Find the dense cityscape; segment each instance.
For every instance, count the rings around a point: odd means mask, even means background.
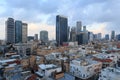
[[[120,80],[120,22],[120,9],[119,11],[120,4],[120,0],[0,0],[0,80]]]
[[[19,20],[16,20],[12,18],[8,18],[5,22],[6,39],[0,41],[0,80],[119,80],[120,78],[120,34],[116,35],[114,29],[112,32],[111,30],[111,35],[107,34],[103,37],[102,38],[102,33],[94,34],[94,33],[87,30],[87,26],[83,26],[81,21],[76,21],[76,27],[69,27],[68,24],[68,18],[64,16],[58,15],[56,17],[56,40],[49,40],[48,35],[49,34],[47,30],[40,31],[40,40],[38,37],[38,33],[33,36],[28,36],[28,25],[30,25]]]

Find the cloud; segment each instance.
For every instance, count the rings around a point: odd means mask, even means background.
[[[87,25],[87,30],[88,30],[95,33],[95,34],[99,33],[103,33],[101,34],[104,35],[106,34],[106,30],[105,29],[107,25],[108,27],[108,23],[93,23],[89,25]]]
[[[33,10],[33,11],[37,10],[38,12],[47,13],[52,13],[57,10],[58,7],[60,3],[58,1],[54,0],[48,1],[50,0],[35,0],[37,1],[31,0],[6,0],[6,4],[10,7],[15,8],[19,8],[17,9],[22,8],[29,11],[29,10]]]
[[[29,23],[28,28],[28,34],[34,36],[33,34],[39,34],[40,37],[40,31],[44,30],[48,31],[48,36],[50,40],[53,39],[55,39],[55,28],[56,27],[52,26],[42,23],[41,24],[37,23],[39,24]]]
[[[0,39],[5,39],[5,18],[0,18]]]
[[[53,26],[52,28],[56,29],[55,28],[55,19],[57,14],[63,15],[68,17],[69,25],[70,26],[76,26],[76,22],[81,20],[83,25],[88,25],[89,28],[98,31],[98,33],[104,29],[104,33],[108,33],[112,31],[110,30],[115,30],[118,34],[120,30],[119,29],[120,21],[119,16],[120,18],[120,9],[119,11],[120,4],[120,0],[82,0],[44,0],[1,0],[0,3],[0,18],[2,19],[0,23],[0,26],[3,26],[5,19],[9,18],[7,17],[12,17],[17,20],[21,20],[28,23],[29,24],[31,29],[28,30],[34,29],[34,31],[29,31],[29,35],[34,35],[34,33],[36,33],[35,29],[38,30],[41,30],[40,26]],[[55,29],[54,31],[54,36],[55,34]],[[35,27],[35,26],[39,26],[40,27]],[[44,29],[48,29],[50,28],[46,28]],[[105,25],[104,26],[104,27],[101,26]],[[0,30],[3,31],[3,30],[4,29]],[[2,35],[2,34],[0,35],[1,37]],[[52,36],[51,34],[50,38]],[[55,35],[54,38],[55,40]],[[40,31],[36,31],[38,32]],[[52,33],[53,35],[53,32]]]
[[[45,17],[46,20],[48,16],[49,15],[53,13],[57,12],[58,8],[59,7],[61,3],[55,0],[47,1],[49,0],[35,0],[37,1],[31,0],[5,0],[4,3],[1,3],[4,8],[3,7],[4,12],[1,14],[0,15],[0,16],[9,17],[9,16],[17,19],[20,19],[31,22],[36,22],[40,21],[38,22],[42,21]],[[42,17],[42,20],[41,19]]]

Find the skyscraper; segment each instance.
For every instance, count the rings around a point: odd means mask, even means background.
[[[44,31],[40,31],[40,40],[43,42],[48,42],[48,31],[42,30]]]
[[[88,37],[89,39],[88,32],[86,29],[86,26],[84,26],[83,29],[83,31],[79,32],[77,35],[77,37],[78,45],[83,44],[87,44],[88,42]]]
[[[97,40],[97,34],[93,34],[93,39],[96,40]]]
[[[21,42],[26,43],[27,41],[27,23],[22,23],[22,21],[16,20],[15,23],[13,18],[8,18],[8,19],[5,24],[6,26],[6,42],[13,43],[23,43]]]
[[[98,33],[97,36],[97,40],[101,40],[102,38],[102,33]]]
[[[83,26],[83,31],[86,32],[86,26]]]
[[[116,40],[119,41],[120,41],[120,34],[116,35]]]
[[[22,21],[20,21],[16,20],[15,23],[15,43],[19,43],[22,42]]]
[[[8,18],[5,24],[6,26],[6,42],[9,43],[14,43],[15,41],[15,30],[14,19],[12,18]]]
[[[82,30],[82,22],[81,21],[77,21],[76,25],[77,27],[77,34],[81,32]]]
[[[93,41],[93,33],[92,32],[88,32],[88,39],[90,42]]]
[[[68,19],[67,18],[63,16],[57,15],[56,18],[56,40],[58,44],[58,45],[62,45],[64,43],[62,42],[67,42],[68,40],[68,32],[67,34],[68,30]]]
[[[27,39],[29,41],[33,41],[34,40],[34,36],[28,36]]]
[[[74,27],[71,28],[70,37],[70,41],[76,41],[76,28]]]
[[[111,40],[114,40],[115,38],[115,31],[112,31],[111,34]]]
[[[106,34],[105,36],[105,40],[109,40],[109,34]]]
[[[27,30],[28,24],[26,23],[22,23],[22,42],[25,43],[27,42],[27,33],[28,35]]]
[[[70,34],[70,27],[68,25],[67,36],[67,40],[71,39],[70,38],[69,36]]]
[[[35,34],[34,36],[34,40],[38,40],[38,34]]]
[[[81,33],[77,34],[77,37],[78,45],[85,44],[89,43],[88,42],[88,32],[79,32]]]

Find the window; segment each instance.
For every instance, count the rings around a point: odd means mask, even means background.
[[[78,72],[78,67],[77,70]]]
[[[85,74],[83,74],[83,79],[85,76]]]

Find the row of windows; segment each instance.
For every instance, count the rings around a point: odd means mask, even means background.
[[[80,73],[82,72],[78,70],[80,69],[70,66],[71,72],[73,75],[79,76],[85,78],[85,77],[89,77],[89,75],[84,74]]]

